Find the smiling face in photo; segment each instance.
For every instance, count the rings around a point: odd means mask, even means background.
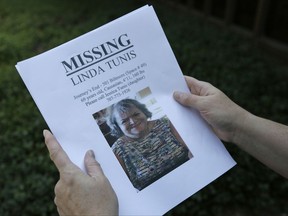
[[[148,125],[147,124],[147,118],[145,114],[139,109],[137,108],[133,105],[132,105],[128,108],[124,110],[126,111],[115,110],[115,118],[118,125],[124,134],[125,135],[130,138],[139,138],[143,137],[146,133]]]

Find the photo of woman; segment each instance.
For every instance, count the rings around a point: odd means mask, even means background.
[[[145,105],[134,99],[124,99],[107,108],[106,113],[106,121],[111,130],[111,135],[117,137],[117,140],[113,143],[111,148],[122,166],[133,185],[139,191],[151,184],[157,180],[193,157],[191,153],[178,133],[168,118],[165,116],[158,119],[151,120],[152,114],[146,107]]]

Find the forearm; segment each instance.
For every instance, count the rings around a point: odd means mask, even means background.
[[[260,161],[264,164],[288,179],[288,127],[284,125],[265,119],[256,116],[247,112],[243,116],[242,121],[238,122],[236,126],[237,130],[233,139],[233,143],[234,143],[242,149]]]

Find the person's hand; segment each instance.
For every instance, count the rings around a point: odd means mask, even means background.
[[[72,163],[68,156],[59,144],[55,138],[48,130],[44,130],[43,134],[45,138],[45,142],[50,154],[51,160],[53,161],[60,173],[60,178],[55,187],[55,204],[60,215],[118,215],[118,202],[117,197],[113,189],[108,180],[105,176],[101,168],[99,163],[95,160],[93,151],[88,151],[85,156],[84,160],[86,169],[88,175],[83,172],[82,170]]]
[[[225,141],[233,142],[234,136],[237,131],[237,125],[239,121],[243,121],[247,116],[248,112],[240,107],[232,101],[221,91],[210,84],[206,82],[200,81],[194,78],[185,76],[185,79],[191,93],[185,93],[176,91],[173,95],[175,100],[181,104],[198,110],[201,115],[210,125],[216,134],[219,138]]]

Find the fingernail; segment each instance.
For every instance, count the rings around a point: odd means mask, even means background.
[[[93,157],[95,160],[95,155],[93,150],[89,150],[88,152],[89,156]]]
[[[45,137],[47,130],[45,128],[43,131],[43,136]]]
[[[174,96],[175,99],[179,99],[181,97],[181,93],[179,92],[174,92],[173,96]]]

